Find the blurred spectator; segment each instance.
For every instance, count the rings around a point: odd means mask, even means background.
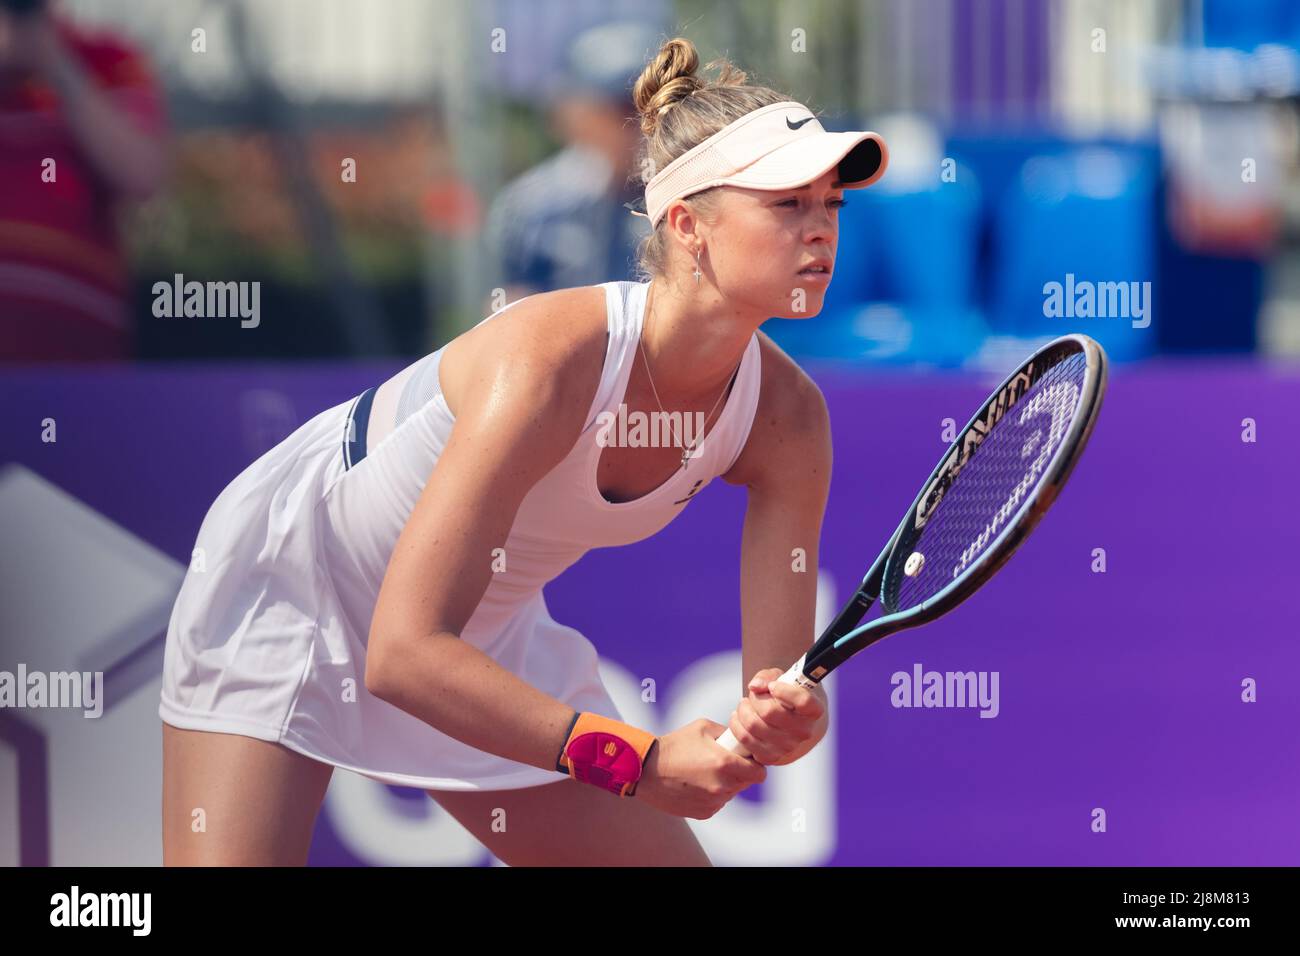
[[[133,332],[128,304],[128,274],[114,216],[119,199],[146,197],[162,183],[166,167],[161,99],[140,55],[120,38],[101,33],[92,35],[58,16],[44,0],[0,0],[0,360],[88,360],[128,358]]]
[[[567,147],[508,184],[491,206],[484,233],[497,274],[493,285],[505,289],[507,302],[535,292],[633,278],[636,245],[649,232],[645,218],[631,215],[624,204],[639,199],[643,193],[632,175],[641,134],[631,99],[631,86],[660,43],[660,34],[650,23],[622,21],[595,26],[579,34],[566,52],[563,79],[549,100],[549,121]]]

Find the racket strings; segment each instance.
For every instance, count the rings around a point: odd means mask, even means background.
[[[1087,358],[1076,352],[1046,371],[989,431],[928,516],[918,537],[892,558],[887,569],[882,602],[889,611],[911,608],[934,596],[971,568],[1007,527],[1023,505],[1034,498],[1078,411],[1087,376]]]

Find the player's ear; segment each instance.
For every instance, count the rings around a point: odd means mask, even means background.
[[[696,209],[689,203],[688,199],[679,199],[672,202],[663,216],[670,238],[688,250],[693,250],[700,245],[702,238],[698,232],[702,221]]]

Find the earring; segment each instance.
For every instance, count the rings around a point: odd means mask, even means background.
[[[697,250],[696,263],[696,267],[693,273],[697,286],[698,287],[702,274],[700,270],[700,256],[702,252],[702,247]]]

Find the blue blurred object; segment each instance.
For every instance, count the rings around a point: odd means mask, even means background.
[[[980,189],[973,174],[959,175],[955,181],[940,182],[937,169],[926,188],[890,187],[886,178],[877,188],[845,193],[849,203],[841,212],[835,275],[825,297],[822,313],[810,320],[777,321],[767,331],[787,350],[826,361],[920,363],[945,367],[959,367],[978,350],[987,330],[974,304],[975,264],[980,216]]]
[[[1257,318],[1265,298],[1266,268],[1264,263],[1252,257],[1221,256],[1198,253],[1184,248],[1167,228],[1158,230],[1157,254],[1158,298],[1160,313],[1166,318],[1156,326],[1158,350],[1164,354],[1200,354],[1253,353],[1258,345]],[[1158,193],[1157,208],[1165,208],[1168,183],[1164,180]]]
[[[1095,337],[1116,361],[1148,355],[1155,349],[1158,291],[1155,287],[1154,228],[1156,165],[1140,150],[1091,146],[1057,154],[1032,157],[1025,162],[995,216],[995,270],[990,323],[996,331],[1023,337],[1053,336],[1076,330]]]
[[[1158,255],[1165,232],[1159,210],[1159,153],[1154,141],[1099,141],[1082,145],[1047,134],[1028,131],[1014,137],[952,136],[942,148],[943,159],[956,158],[957,179],[903,177],[868,190],[846,193],[850,203],[840,214],[840,235],[835,275],[821,313],[808,320],[769,322],[764,330],[795,356],[854,364],[911,364],[950,369],[997,362],[999,354],[1028,348],[1030,342],[1076,330],[1093,336],[1119,361],[1157,352],[1172,330],[1185,339],[1197,325],[1197,347],[1211,346],[1226,334],[1221,319],[1184,308],[1169,312],[1171,282],[1195,282],[1195,277],[1165,272],[1165,258]],[[1177,314],[1179,329],[1166,329],[1160,318]],[[1241,301],[1241,283],[1233,280],[1229,295]]]
[[[957,370],[969,365],[980,353],[989,332],[980,312],[970,307],[907,305],[884,302],[869,302],[823,311],[815,317],[799,320],[770,319],[763,328],[783,349],[800,359],[815,360],[824,365],[900,364]]]
[[[973,173],[980,185],[985,211],[993,210],[1000,206],[1008,190],[1012,188],[1024,162],[1033,156],[1060,152],[1066,145],[1059,136],[1040,130],[1022,130],[997,134],[985,129],[953,130],[947,138],[947,153],[956,159],[960,177],[967,172]]]
[[[1243,50],[1250,50],[1261,44],[1278,43],[1300,47],[1300,5],[1293,0],[1202,0],[1202,44],[1207,47],[1230,47]]]
[[[665,37],[659,24],[650,20],[617,20],[599,24],[579,33],[569,45],[551,92],[552,97],[584,95],[611,100],[625,106],[630,105],[632,86],[649,60],[654,58]]]
[[[865,211],[878,225],[880,264],[882,268],[881,298],[904,305],[961,309],[973,303],[975,258],[980,207],[980,191],[972,173],[952,182],[942,182],[929,189],[899,192],[885,188],[869,195]]]

